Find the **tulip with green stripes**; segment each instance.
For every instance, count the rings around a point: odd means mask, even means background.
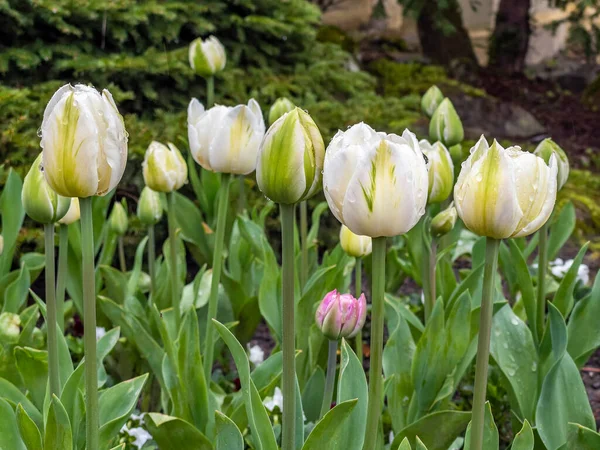
[[[419,144],[425,156],[427,157],[429,166],[428,173],[429,180],[428,195],[428,203],[439,203],[447,199],[452,191],[454,183],[454,165],[450,153],[446,147],[439,141],[432,144],[425,140],[421,140]]]
[[[429,136],[432,141],[439,141],[449,147],[459,144],[464,138],[464,131],[462,123],[451,101],[446,97],[439,105],[431,118],[429,129]]]

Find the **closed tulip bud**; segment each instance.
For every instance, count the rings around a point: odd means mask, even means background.
[[[126,209],[126,202],[124,206],[121,202],[115,202],[108,220],[109,227],[111,231],[120,236],[124,235],[126,233],[128,226],[128,217]]]
[[[56,92],[45,109],[41,130],[41,146],[43,150],[43,163],[46,180],[52,189],[62,196],[84,198],[96,195],[102,196],[114,189],[121,179],[127,162],[127,135],[123,120],[109,91],[105,89],[101,94],[93,88],[82,85],[65,85]]]
[[[56,222],[66,214],[69,208],[70,199],[59,195],[53,190],[50,187],[46,181],[42,166],[42,154],[40,154],[34,162],[24,180],[21,198],[24,209],[28,216],[37,222],[44,224],[51,224]]]
[[[142,191],[138,202],[137,213],[141,223],[146,226],[151,226],[156,224],[161,220],[163,213],[163,209],[159,193],[146,186]]]
[[[531,153],[521,151],[519,147],[510,147],[505,149],[495,140],[490,148],[483,135],[472,149],[469,157],[463,165],[456,184],[454,193],[455,203],[458,214],[468,229],[479,235],[498,239],[527,236],[538,230],[548,219],[553,209],[557,191],[557,169],[556,156],[551,156],[549,166],[539,157]]]
[[[188,108],[188,136],[191,153],[196,162],[206,169],[216,172],[236,174],[249,174],[255,170],[258,150],[265,133],[265,125],[259,104],[252,98],[247,105],[239,105],[232,107],[217,105],[206,111],[203,106],[197,99],[192,99]]]
[[[261,145],[258,155],[256,171],[258,186],[265,196],[277,203],[292,204],[305,200],[313,196],[320,188],[324,154],[324,143],[317,126],[308,113],[298,108],[296,108],[282,116],[269,128]]]
[[[422,110],[426,116],[431,118],[440,103],[444,100],[444,96],[441,90],[435,85],[432,85],[426,92],[423,96],[421,100],[421,106]]]
[[[19,315],[9,312],[4,312],[0,314],[0,342],[13,344],[18,342],[20,334],[21,319]]]
[[[224,47],[216,37],[211,36],[205,40],[198,38],[193,41],[189,47],[189,62],[192,69],[197,74],[203,77],[209,77],[224,69],[226,62],[226,55]]]
[[[355,234],[373,237],[394,236],[405,233],[414,227],[424,213],[427,200],[428,178],[426,162],[415,135],[406,129],[401,137],[394,134],[377,133],[365,123],[360,123],[343,132],[339,131],[334,137],[329,145],[325,155],[323,182],[325,196],[331,211],[340,222],[345,225]]]
[[[432,145],[427,140],[421,140],[419,144],[429,163],[428,177],[429,181],[428,194],[428,203],[438,203],[443,201],[449,196],[452,191],[454,180],[454,165],[449,151],[441,142],[437,142]]]
[[[562,148],[550,138],[546,138],[538,145],[534,152],[534,154],[541,157],[548,165],[553,154],[555,156],[557,164],[557,187],[559,191],[566,184],[569,174],[570,167],[568,157]]]
[[[170,192],[180,189],[187,181],[188,171],[186,163],[177,147],[170,142],[167,146],[154,140],[146,151],[143,163],[143,175],[145,184],[153,190],[159,192]]]
[[[450,232],[454,228],[457,218],[457,212],[453,201],[449,207],[444,210],[440,212],[432,219],[431,224],[431,231],[433,236],[438,237],[442,236]]]
[[[462,123],[451,101],[446,97],[439,105],[431,118],[429,129],[429,136],[432,141],[439,141],[443,143],[448,147],[453,146],[461,142],[464,138],[464,132]]]
[[[271,107],[269,111],[268,119],[269,121],[269,125],[271,125],[280,117],[286,113],[294,109],[295,105],[286,97],[281,97],[276,100]]]
[[[58,222],[64,225],[69,225],[79,220],[80,218],[80,207],[78,198],[71,198],[71,202],[68,211],[65,216],[62,217]]]
[[[325,295],[316,312],[315,319],[317,325],[325,337],[331,340],[338,340],[342,338],[348,339],[354,337],[361,330],[365,323],[367,310],[366,299],[363,293],[357,300],[350,294],[339,294],[336,289]]]
[[[344,225],[341,226],[339,239],[342,249],[349,255],[358,258],[371,254],[372,250],[372,238],[368,236],[362,236],[354,234],[351,230]]]

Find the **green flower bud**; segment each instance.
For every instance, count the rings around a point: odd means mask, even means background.
[[[444,96],[441,90],[435,85],[432,85],[426,92],[423,96],[421,100],[421,106],[422,110],[427,117],[431,118],[440,103],[444,100]]]
[[[124,198],[121,203],[119,202],[115,202],[108,220],[110,230],[116,234],[120,236],[124,235],[127,231],[128,225],[127,204]]]
[[[216,37],[212,36],[203,41],[200,37],[191,43],[189,47],[189,62],[192,69],[197,74],[203,77],[209,77],[224,69],[226,62],[226,55],[224,47]]]
[[[34,162],[24,180],[21,199],[25,211],[29,217],[38,222],[44,224],[51,224],[56,222],[66,214],[69,208],[70,202],[70,198],[60,196],[53,190],[49,186],[44,176],[42,165],[42,154],[40,154]]]
[[[281,97],[276,100],[271,107],[268,115],[269,125],[271,125],[280,117],[286,113],[294,109],[295,105],[286,97]]]
[[[451,194],[454,183],[454,165],[450,154],[448,150],[441,142],[437,142],[432,145],[427,140],[421,140],[419,143],[422,151],[427,158],[429,163],[428,176],[429,180],[428,191],[428,203],[438,203],[444,201]]]
[[[0,255],[2,255],[4,247],[4,239],[2,235],[0,235]]]
[[[453,201],[449,206],[449,207],[444,210],[440,212],[432,219],[431,224],[431,231],[433,236],[438,237],[442,236],[450,232],[454,228],[457,218],[457,212]]]
[[[153,141],[146,151],[143,163],[143,175],[146,185],[155,191],[162,192],[171,192],[180,188],[187,182],[188,172],[186,163],[177,147],[171,143],[166,146],[160,142]]]
[[[431,118],[429,129],[429,133],[431,141],[439,141],[450,147],[459,143],[464,139],[464,132],[462,123],[451,101],[446,97],[439,105]]]
[[[161,202],[160,194],[146,186],[142,191],[138,203],[137,214],[142,224],[146,226],[151,226],[156,224],[161,220],[163,213],[163,208]]]
[[[258,186],[265,196],[277,203],[294,204],[307,199],[314,195],[321,188],[321,180],[325,150],[322,137],[317,126],[309,114],[299,108],[295,108],[278,119],[268,130],[262,142],[258,155],[256,173]]]
[[[66,215],[62,217],[59,221],[59,223],[65,225],[69,225],[79,220],[80,218],[80,207],[78,198],[72,198],[71,201],[70,206]]]
[[[569,161],[567,156],[563,149],[555,142],[550,138],[546,138],[538,145],[534,152],[535,155],[543,159],[548,165],[553,154],[554,154],[556,158],[558,171],[557,174],[557,185],[559,190],[564,186],[567,181],[569,174]]]
[[[0,342],[11,343],[17,343],[19,339],[20,331],[21,320],[19,315],[12,313],[8,312],[4,312],[0,314]]]

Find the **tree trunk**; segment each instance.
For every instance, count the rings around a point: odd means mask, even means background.
[[[476,65],[477,61],[469,35],[463,24],[461,10],[457,0],[447,0],[447,7],[441,8],[438,0],[425,0],[423,6],[419,12],[417,24],[419,36],[423,54],[435,63],[448,65],[454,60],[463,60]]]
[[[501,0],[496,18],[496,23],[494,31],[490,41],[490,47],[489,51],[490,61],[489,66],[511,73],[522,72],[525,66],[525,61],[527,53],[531,31],[529,10],[530,12],[531,0]]]

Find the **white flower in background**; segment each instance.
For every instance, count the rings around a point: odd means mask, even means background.
[[[209,77],[224,69],[226,62],[226,53],[224,48],[220,41],[214,36],[210,36],[205,40],[198,38],[191,42],[189,49],[189,62],[191,67],[194,72],[203,77]]]
[[[257,345],[252,345],[254,346],[249,346],[249,361],[255,366],[259,366],[264,360],[264,355],[265,357],[264,351],[261,347]]]
[[[49,185],[57,194],[67,197],[78,197],[83,198],[95,195],[104,195],[114,189],[121,179],[127,162],[127,135],[123,120],[109,91],[105,89],[101,94],[94,88],[79,84],[74,86],[67,84],[59,89],[50,100],[45,110],[41,130],[41,146],[43,150],[43,160],[44,174]]]
[[[283,411],[283,397],[282,392],[279,387],[275,387],[274,393],[272,397],[266,397],[263,401],[264,406],[270,411],[273,412],[276,407],[281,411]]]
[[[393,442],[395,435],[393,431],[390,431],[389,435],[388,437],[390,445],[392,442],[393,444]]]
[[[575,260],[571,259],[564,261],[560,258],[558,258],[550,263],[550,269],[552,274],[557,278],[564,278],[564,277],[572,265]],[[578,269],[576,280],[581,281],[584,285],[588,285],[589,281],[589,268],[586,264],[581,264]]]
[[[97,341],[101,339],[106,333],[106,329],[103,327],[96,327],[96,339]]]
[[[454,190],[455,205],[459,216],[467,228],[478,235],[499,239],[528,236],[538,230],[548,219],[554,207],[557,190],[557,166],[555,156],[551,157],[549,166],[540,158],[515,146],[504,149],[496,140],[490,147],[483,135],[472,149],[469,158],[464,162]]]
[[[152,191],[169,193],[179,189],[187,182],[188,174],[187,165],[180,152],[174,144],[168,142],[168,146],[154,140],[149,146],[146,151],[143,163],[143,175],[145,183]]]
[[[324,193],[330,209],[337,219],[354,233],[360,235],[374,237],[401,235],[413,228],[425,212],[429,182],[426,162],[415,135],[407,129],[401,136],[393,134],[378,133],[366,124],[360,123],[344,131],[340,131],[334,136],[325,153],[323,180]]]
[[[265,133],[265,126],[260,106],[254,99],[250,99],[247,105],[239,105],[232,107],[217,105],[207,110],[195,97],[188,106],[188,136],[190,148],[194,160],[204,168],[216,172],[247,175],[255,170],[258,150]]]

